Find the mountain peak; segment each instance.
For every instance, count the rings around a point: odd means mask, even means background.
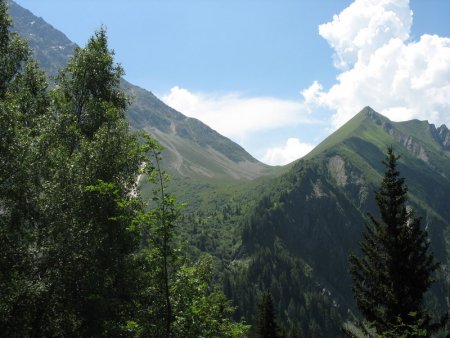
[[[450,151],[450,131],[445,124],[442,124],[441,126],[437,128],[436,129],[434,125],[432,125],[432,132],[433,136],[437,142],[441,144],[441,145],[445,150]]]
[[[305,157],[312,158],[316,156],[330,151],[334,152],[338,148],[346,148],[355,141],[359,144],[362,142],[354,140],[368,140],[381,149],[389,145],[398,144],[414,156],[426,162],[429,162],[429,155],[433,149],[450,150],[450,130],[444,125],[437,128],[426,121],[413,120],[401,122],[394,122],[374,110],[370,107],[366,106],[349,121],[327,138]],[[431,147],[430,149],[426,151],[427,147]]]
[[[386,122],[390,122],[390,120],[386,117],[383,115],[377,112],[369,106],[367,106],[363,108],[356,116],[367,118],[377,123],[377,124],[381,124]]]
[[[375,114],[379,115],[376,111],[369,106],[365,106],[360,112],[359,114],[364,114],[368,115]]]

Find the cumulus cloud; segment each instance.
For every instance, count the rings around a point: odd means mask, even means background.
[[[280,147],[273,147],[268,149],[264,155],[262,159],[263,162],[272,165],[284,165],[289,163],[302,157],[311,151],[315,147],[312,145],[307,143],[303,143],[297,138],[289,138],[286,142],[286,144]]]
[[[333,128],[341,126],[363,107],[368,105],[390,118],[397,121],[415,118],[428,120],[434,123],[450,123],[450,56],[450,38],[424,34],[418,41],[411,41],[410,31],[413,20],[413,16],[408,0],[356,0],[339,14],[334,16],[332,21],[319,26],[319,33],[330,45],[334,50],[335,66],[342,71],[337,77],[337,83],[326,91],[320,83],[316,82],[301,92],[306,105],[312,110],[316,107],[325,107],[335,112],[331,120]]]
[[[166,104],[188,116],[196,118],[205,123],[220,133],[239,142],[250,136],[252,133],[271,130],[302,123],[314,123],[308,114],[302,102],[298,101],[291,101],[268,97],[261,97],[247,98],[243,97],[238,94],[231,94],[219,95],[200,93],[194,93],[186,89],[175,85],[162,99]]]

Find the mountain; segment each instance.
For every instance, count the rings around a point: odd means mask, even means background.
[[[187,117],[166,105],[150,92],[122,79],[122,86],[128,95],[132,96],[132,103],[128,111],[128,117],[132,127],[137,130],[144,130],[152,134],[165,148],[166,163],[172,175],[200,179],[210,178],[235,181],[240,180],[248,181],[268,174],[272,171],[270,167],[259,162],[238,145],[210,128],[196,119]],[[26,39],[41,67],[52,77],[56,76],[58,72],[68,61],[76,47],[64,34],[51,26],[41,18],[37,17],[11,0],[9,12],[13,19],[13,29]]]
[[[351,281],[348,272],[348,257],[351,252],[356,253],[368,212],[378,215],[374,193],[381,181],[384,171],[382,162],[387,147],[393,145],[395,153],[400,154],[399,169],[409,188],[409,204],[422,218],[422,225],[428,230],[431,241],[431,247],[436,259],[442,263],[438,276],[439,282],[434,285],[427,299],[432,309],[440,313],[448,308],[450,241],[450,164],[449,131],[445,125],[437,127],[425,121],[394,122],[366,107],[350,121],[325,140],[303,159],[297,161],[287,173],[274,181],[267,193],[262,195],[246,220],[242,235],[242,244],[231,267],[226,283],[228,292],[242,311],[240,315],[251,318],[254,304],[258,294],[255,290],[271,289],[284,332],[305,336],[322,337],[339,336],[340,324],[356,311],[351,290]]]
[[[374,193],[384,175],[382,162],[387,146],[392,145],[401,158],[399,165],[400,172],[408,180],[410,204],[423,219],[423,224],[429,232],[434,256],[443,264],[436,283],[427,298],[430,307],[437,312],[448,308],[450,239],[450,132],[446,126],[437,127],[424,121],[393,122],[367,107],[323,142],[304,158],[289,166],[275,169],[258,162],[239,146],[197,120],[187,117],[167,106],[151,93],[124,80],[121,85],[134,100],[127,113],[132,128],[149,132],[164,145],[165,162],[173,179],[172,189],[179,200],[189,202],[180,231],[181,240],[188,242],[189,254],[212,253],[216,258],[218,269],[223,271],[224,289],[239,307],[238,317],[243,316],[251,323],[260,294],[269,288],[274,299],[274,305],[280,325],[289,337],[335,337],[340,335],[342,322],[357,314],[351,291],[351,282],[348,272],[348,254],[356,252],[368,211],[377,215]],[[55,76],[60,68],[65,65],[76,47],[65,35],[11,1],[10,8],[16,30],[28,40],[40,64],[50,76]],[[144,193],[149,194],[150,186],[142,186]]]

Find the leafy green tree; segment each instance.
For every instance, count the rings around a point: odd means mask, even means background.
[[[173,337],[196,337],[200,338],[215,337],[245,337],[249,327],[242,322],[238,323],[234,322],[231,318],[235,310],[231,303],[225,296],[223,292],[212,286],[213,278],[213,261],[211,256],[205,255],[200,258],[195,264],[189,263],[185,263],[177,270],[171,290],[174,307]]]
[[[19,38],[17,34],[10,31],[11,25],[11,19],[7,12],[8,6],[6,0],[0,0],[0,98],[4,99],[12,84],[20,73],[21,73],[23,62],[28,59],[30,52],[25,42]]]
[[[128,323],[128,327],[139,337],[244,337],[249,328],[245,324],[232,322],[231,316],[235,310],[230,304],[223,293],[212,286],[213,278],[212,257],[204,257],[194,264],[183,256],[176,235],[178,228],[179,207],[176,203],[174,197],[167,192],[167,184],[168,176],[161,168],[161,154],[162,148],[158,142],[149,136],[145,136],[146,140],[144,148],[148,154],[143,170],[154,187],[150,210],[137,217],[134,227],[142,234],[143,244],[141,256],[142,274],[139,279],[141,292],[137,304],[137,313],[135,319]]]
[[[0,246],[2,250],[0,258],[0,328],[3,336],[27,336],[34,324],[37,313],[35,305],[42,296],[45,286],[40,277],[37,261],[41,258],[37,245],[39,230],[41,225],[39,213],[36,202],[41,190],[39,178],[41,169],[42,148],[41,138],[43,121],[48,114],[49,100],[46,77],[38,68],[36,63],[29,55],[29,50],[25,43],[14,33],[10,32],[11,20],[7,13],[7,5],[5,1],[0,1],[0,168]]]
[[[138,236],[129,230],[130,225],[140,207],[140,203],[134,194],[139,167],[143,159],[138,137],[130,132],[125,116],[127,100],[119,86],[122,69],[114,64],[112,52],[108,48],[105,30],[100,30],[90,39],[85,48],[79,48],[56,80],[56,85],[51,94],[53,119],[47,121],[49,125],[44,136],[47,154],[45,166],[48,170],[41,177],[43,189],[38,203],[46,225],[41,230],[41,270],[47,284],[46,300],[39,304],[40,321],[43,335],[116,336],[125,332],[126,321],[131,317],[134,290],[133,271],[133,258],[139,247]]]
[[[262,294],[260,302],[258,306],[258,311],[256,319],[256,337],[261,338],[276,338],[280,337],[278,326],[276,322],[276,317],[272,297],[270,291],[267,291]]]
[[[381,216],[380,220],[369,214],[370,224],[365,227],[364,238],[360,244],[362,254],[359,258],[353,255],[350,259],[353,282],[353,292],[359,309],[370,327],[374,328],[378,334],[395,331],[398,336],[404,335],[411,336],[412,329],[426,332],[427,336],[441,328],[445,323],[432,324],[430,316],[423,307],[423,296],[433,282],[433,272],[438,268],[429,249],[429,242],[427,232],[421,228],[421,222],[407,206],[407,187],[397,168],[398,158],[391,147],[387,151],[386,158],[384,162],[386,169],[382,183],[376,195],[376,199]],[[404,329],[403,333],[398,331]]]
[[[10,22],[5,1],[0,0],[0,131],[0,247],[0,332],[7,337],[77,336],[98,337],[133,336],[176,337],[243,337],[248,327],[230,320],[234,309],[224,295],[212,286],[212,261],[206,258],[193,265],[183,257],[174,235],[178,211],[174,198],[166,190],[166,176],[159,166],[161,147],[150,137],[143,146],[137,134],[132,133],[124,115],[129,101],[120,88],[122,68],[114,63],[113,54],[108,48],[106,33],[102,28],[91,38],[85,48],[78,48],[66,68],[60,72],[54,88],[49,92],[46,77],[30,57],[26,44],[9,31]],[[136,179],[143,165],[146,173],[155,185],[155,192],[150,211],[143,213],[143,203],[137,191]]]
[[[172,337],[172,324],[174,320],[170,288],[177,265],[176,243],[174,241],[175,229],[178,212],[174,198],[167,191],[168,176],[160,167],[162,147],[156,140],[145,134],[145,140],[144,148],[148,156],[144,163],[142,170],[154,187],[150,210],[142,214],[138,219],[138,228],[143,237],[144,245],[142,251],[144,263],[152,272],[144,277],[153,286],[146,288],[144,279],[144,299],[140,301],[145,305],[140,309],[139,320],[142,326],[141,331],[148,335],[159,337]]]

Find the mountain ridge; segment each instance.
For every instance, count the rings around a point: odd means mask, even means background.
[[[198,120],[188,117],[166,105],[151,92],[132,84],[123,78],[120,85],[132,99],[131,104],[127,113],[132,128],[152,133],[162,144],[166,149],[164,155],[171,174],[194,178],[215,178],[235,180],[251,180],[271,173],[271,168],[255,159],[243,148],[224,136],[218,133]],[[77,46],[68,39],[66,35],[36,16],[13,1],[9,0],[9,11],[13,19],[13,29],[27,40],[40,66],[52,77],[56,76],[58,72],[68,61]],[[188,155],[193,149],[196,156],[191,160],[187,162]]]
[[[450,210],[447,205],[450,198],[450,137],[448,128],[444,125],[437,127],[425,121],[392,122],[368,106],[325,140],[308,155],[274,174],[274,169],[260,163],[238,146],[197,120],[187,117],[165,105],[151,93],[123,80],[122,85],[135,99],[127,114],[134,129],[150,131],[166,148],[164,155],[174,179],[174,187],[188,196],[192,208],[196,213],[186,214],[186,224],[179,231],[185,231],[201,252],[217,250],[218,264],[225,269],[224,288],[239,308],[238,317],[244,316],[250,323],[259,291],[271,290],[277,315],[285,332],[292,335],[322,337],[339,336],[341,321],[349,318],[356,310],[350,289],[351,281],[347,273],[349,253],[357,250],[367,212],[377,214],[374,193],[383,175],[383,160],[386,147],[392,145],[400,156],[399,169],[409,185],[410,206],[423,218],[423,224],[429,231],[434,254],[447,270],[441,269],[438,276],[440,283],[435,285],[428,299],[432,309],[448,308],[449,280],[448,266],[450,254]],[[41,46],[36,42],[36,55],[43,59],[48,58],[49,74],[62,61],[71,45],[61,49],[56,35],[47,46],[41,33],[33,30],[34,37],[42,37]],[[50,29],[31,15],[22,17],[23,24]],[[239,241],[234,234],[241,231],[243,226]]]
[[[242,234],[242,245],[239,249],[234,269],[229,281],[232,286],[228,295],[233,298],[246,318],[251,318],[251,304],[256,301],[252,289],[271,289],[275,304],[279,304],[278,315],[285,332],[300,332],[291,324],[303,321],[299,314],[317,310],[304,297],[280,291],[280,285],[291,290],[305,290],[319,299],[322,307],[311,327],[304,327],[301,332],[305,336],[325,337],[338,336],[337,325],[324,331],[317,329],[326,324],[319,319],[329,315],[329,307],[335,308],[342,320],[349,319],[349,313],[357,313],[351,290],[351,280],[348,272],[348,257],[351,252],[356,253],[368,212],[377,216],[378,210],[375,201],[375,193],[384,173],[383,159],[387,147],[392,146],[400,157],[398,167],[408,186],[409,205],[422,219],[422,226],[428,230],[433,253],[442,266],[437,275],[439,282],[433,288],[426,300],[434,312],[439,313],[450,309],[446,299],[450,289],[448,285],[450,256],[450,211],[447,204],[450,199],[450,155],[440,135],[438,141],[433,134],[439,129],[425,121],[393,122],[367,106],[352,119],[332,134],[304,158],[296,161],[288,172],[273,181],[270,190],[261,196],[245,222]],[[263,262],[280,261],[288,262],[283,270],[270,268]],[[292,272],[294,267],[298,276],[293,279]],[[284,279],[290,277],[290,281],[287,285]],[[441,126],[439,130],[445,131],[446,127]],[[296,268],[298,263],[303,269]]]

